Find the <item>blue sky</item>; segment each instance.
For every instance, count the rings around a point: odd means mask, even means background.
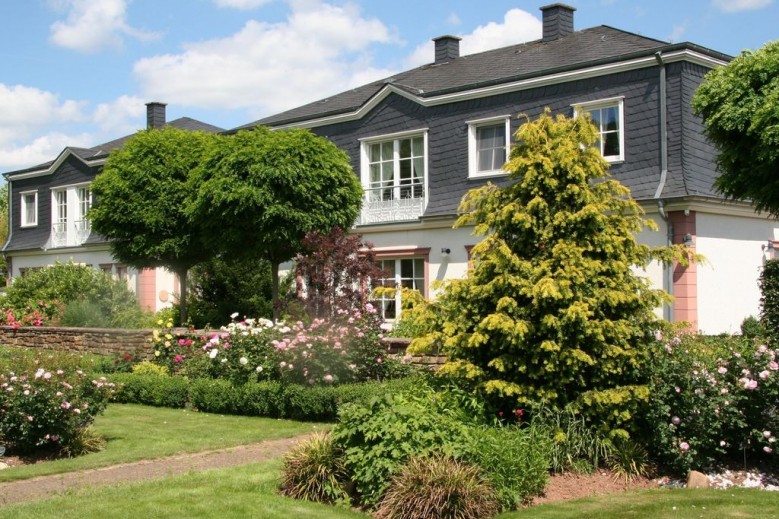
[[[447,33],[463,37],[461,52],[465,54],[539,38],[541,29],[539,7],[553,0],[392,0],[71,0],[3,0],[0,24],[0,173],[52,160],[67,145],[90,147],[145,127],[145,101],[168,102],[168,120],[186,115],[227,129],[433,60],[430,39]],[[733,55],[779,38],[779,4],[774,0],[568,0],[575,9],[576,30],[603,24],[671,42],[688,41]]]

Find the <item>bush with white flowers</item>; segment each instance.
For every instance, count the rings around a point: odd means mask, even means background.
[[[95,416],[105,409],[114,386],[104,378],[92,379],[81,370],[70,372],[61,369],[53,370],[39,368],[33,372],[18,370],[0,374],[0,441],[17,453],[26,453],[47,447],[67,447],[82,431],[93,423]]]

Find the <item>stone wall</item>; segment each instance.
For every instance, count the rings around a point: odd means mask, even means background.
[[[59,327],[25,327],[15,328],[8,326],[0,326],[0,344],[21,347],[69,351],[115,356],[128,353],[137,358],[150,358],[149,340],[152,335],[152,330],[148,329],[133,330],[117,329]],[[438,368],[444,361],[444,357],[436,353],[428,355],[414,355],[410,361],[412,365],[433,370]],[[385,338],[384,341],[390,354],[400,357],[404,355],[410,340],[399,338]],[[175,329],[173,334],[185,335],[186,329]],[[195,333],[204,333],[202,330]]]
[[[132,330],[92,328],[51,327],[25,327],[15,328],[8,326],[0,326],[0,344],[21,347],[100,354],[113,356],[128,353],[136,357],[144,357],[148,352],[148,341],[152,333],[150,329]]]

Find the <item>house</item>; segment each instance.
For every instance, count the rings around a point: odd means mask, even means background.
[[[574,8],[561,4],[542,6],[543,32],[542,39],[466,56],[459,55],[459,38],[452,36],[435,37],[435,53],[429,64],[236,128],[231,132],[263,125],[278,129],[303,127],[328,138],[348,153],[365,189],[364,205],[354,230],[373,243],[384,268],[389,272],[384,284],[411,286],[433,297],[433,281],[466,276],[470,249],[478,240],[469,229],[452,229],[462,195],[490,180],[499,184],[508,181],[501,167],[512,147],[512,136],[524,119],[518,113],[536,118],[545,107],[571,117],[578,110],[587,110],[600,130],[600,148],[613,176],[626,185],[661,231],[644,231],[637,238],[650,246],[685,242],[707,258],[707,263],[684,268],[647,265],[647,277],[675,296],[675,302],[663,312],[669,320],[691,322],[705,333],[737,332],[744,317],[759,313],[758,277],[766,254],[772,254],[778,229],[775,221],[755,213],[749,204],[724,200],[714,189],[716,150],[703,138],[701,121],[692,112],[690,99],[708,71],[731,60],[727,55],[690,43],[671,44],[604,25],[575,31]],[[398,301],[385,301],[385,317],[394,318]]]
[[[31,269],[35,269],[61,261],[70,261],[98,268],[118,279],[124,279],[137,294],[141,306],[155,311],[171,304],[176,285],[173,274],[163,269],[144,269],[139,271],[117,262],[112,256],[109,243],[104,237],[92,232],[85,216],[92,203],[90,183],[101,170],[109,153],[125,144],[133,135],[129,135],[89,148],[66,147],[55,160],[36,166],[3,174],[9,186],[9,237],[1,250],[8,260],[8,273],[11,280]],[[147,104],[147,128],[158,128],[166,125],[187,130],[214,133],[221,132],[220,128],[186,117],[166,122],[166,104],[154,102]]]

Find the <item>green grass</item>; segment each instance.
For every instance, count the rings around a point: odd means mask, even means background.
[[[278,476],[281,466],[280,459],[257,464],[190,474],[156,481],[95,488],[69,493],[59,497],[29,504],[0,507],[0,518],[58,519],[167,518],[217,518],[221,519],[256,518],[268,519],[309,518],[336,519],[369,517],[345,508],[338,508],[285,498],[277,494]]]
[[[520,511],[499,515],[499,519],[561,519],[565,518],[592,519],[695,519],[701,518],[720,519],[764,519],[779,518],[779,493],[750,489],[733,489],[725,490],[703,489],[658,489],[615,494],[593,498],[588,498],[547,504]]]
[[[265,418],[234,416],[192,412],[187,410],[162,408],[128,404],[110,404],[104,414],[98,417],[93,427],[108,440],[105,450],[79,457],[8,469],[0,472],[0,482],[106,466],[145,459],[152,459],[176,454],[216,449],[273,439],[293,436],[329,427],[324,425]]]
[[[369,516],[346,509],[293,500],[276,494],[281,461],[277,459],[256,464],[184,475],[155,481],[91,488],[66,493],[59,497],[27,504],[0,508],[0,518],[39,519],[103,519],[149,517],[156,518],[291,518],[321,518],[325,519],[364,518]],[[756,490],[735,489],[731,490],[656,490],[625,493],[544,505],[521,511],[500,515],[499,519],[548,518],[646,519],[739,518],[767,519],[779,517],[779,501],[776,493]]]

